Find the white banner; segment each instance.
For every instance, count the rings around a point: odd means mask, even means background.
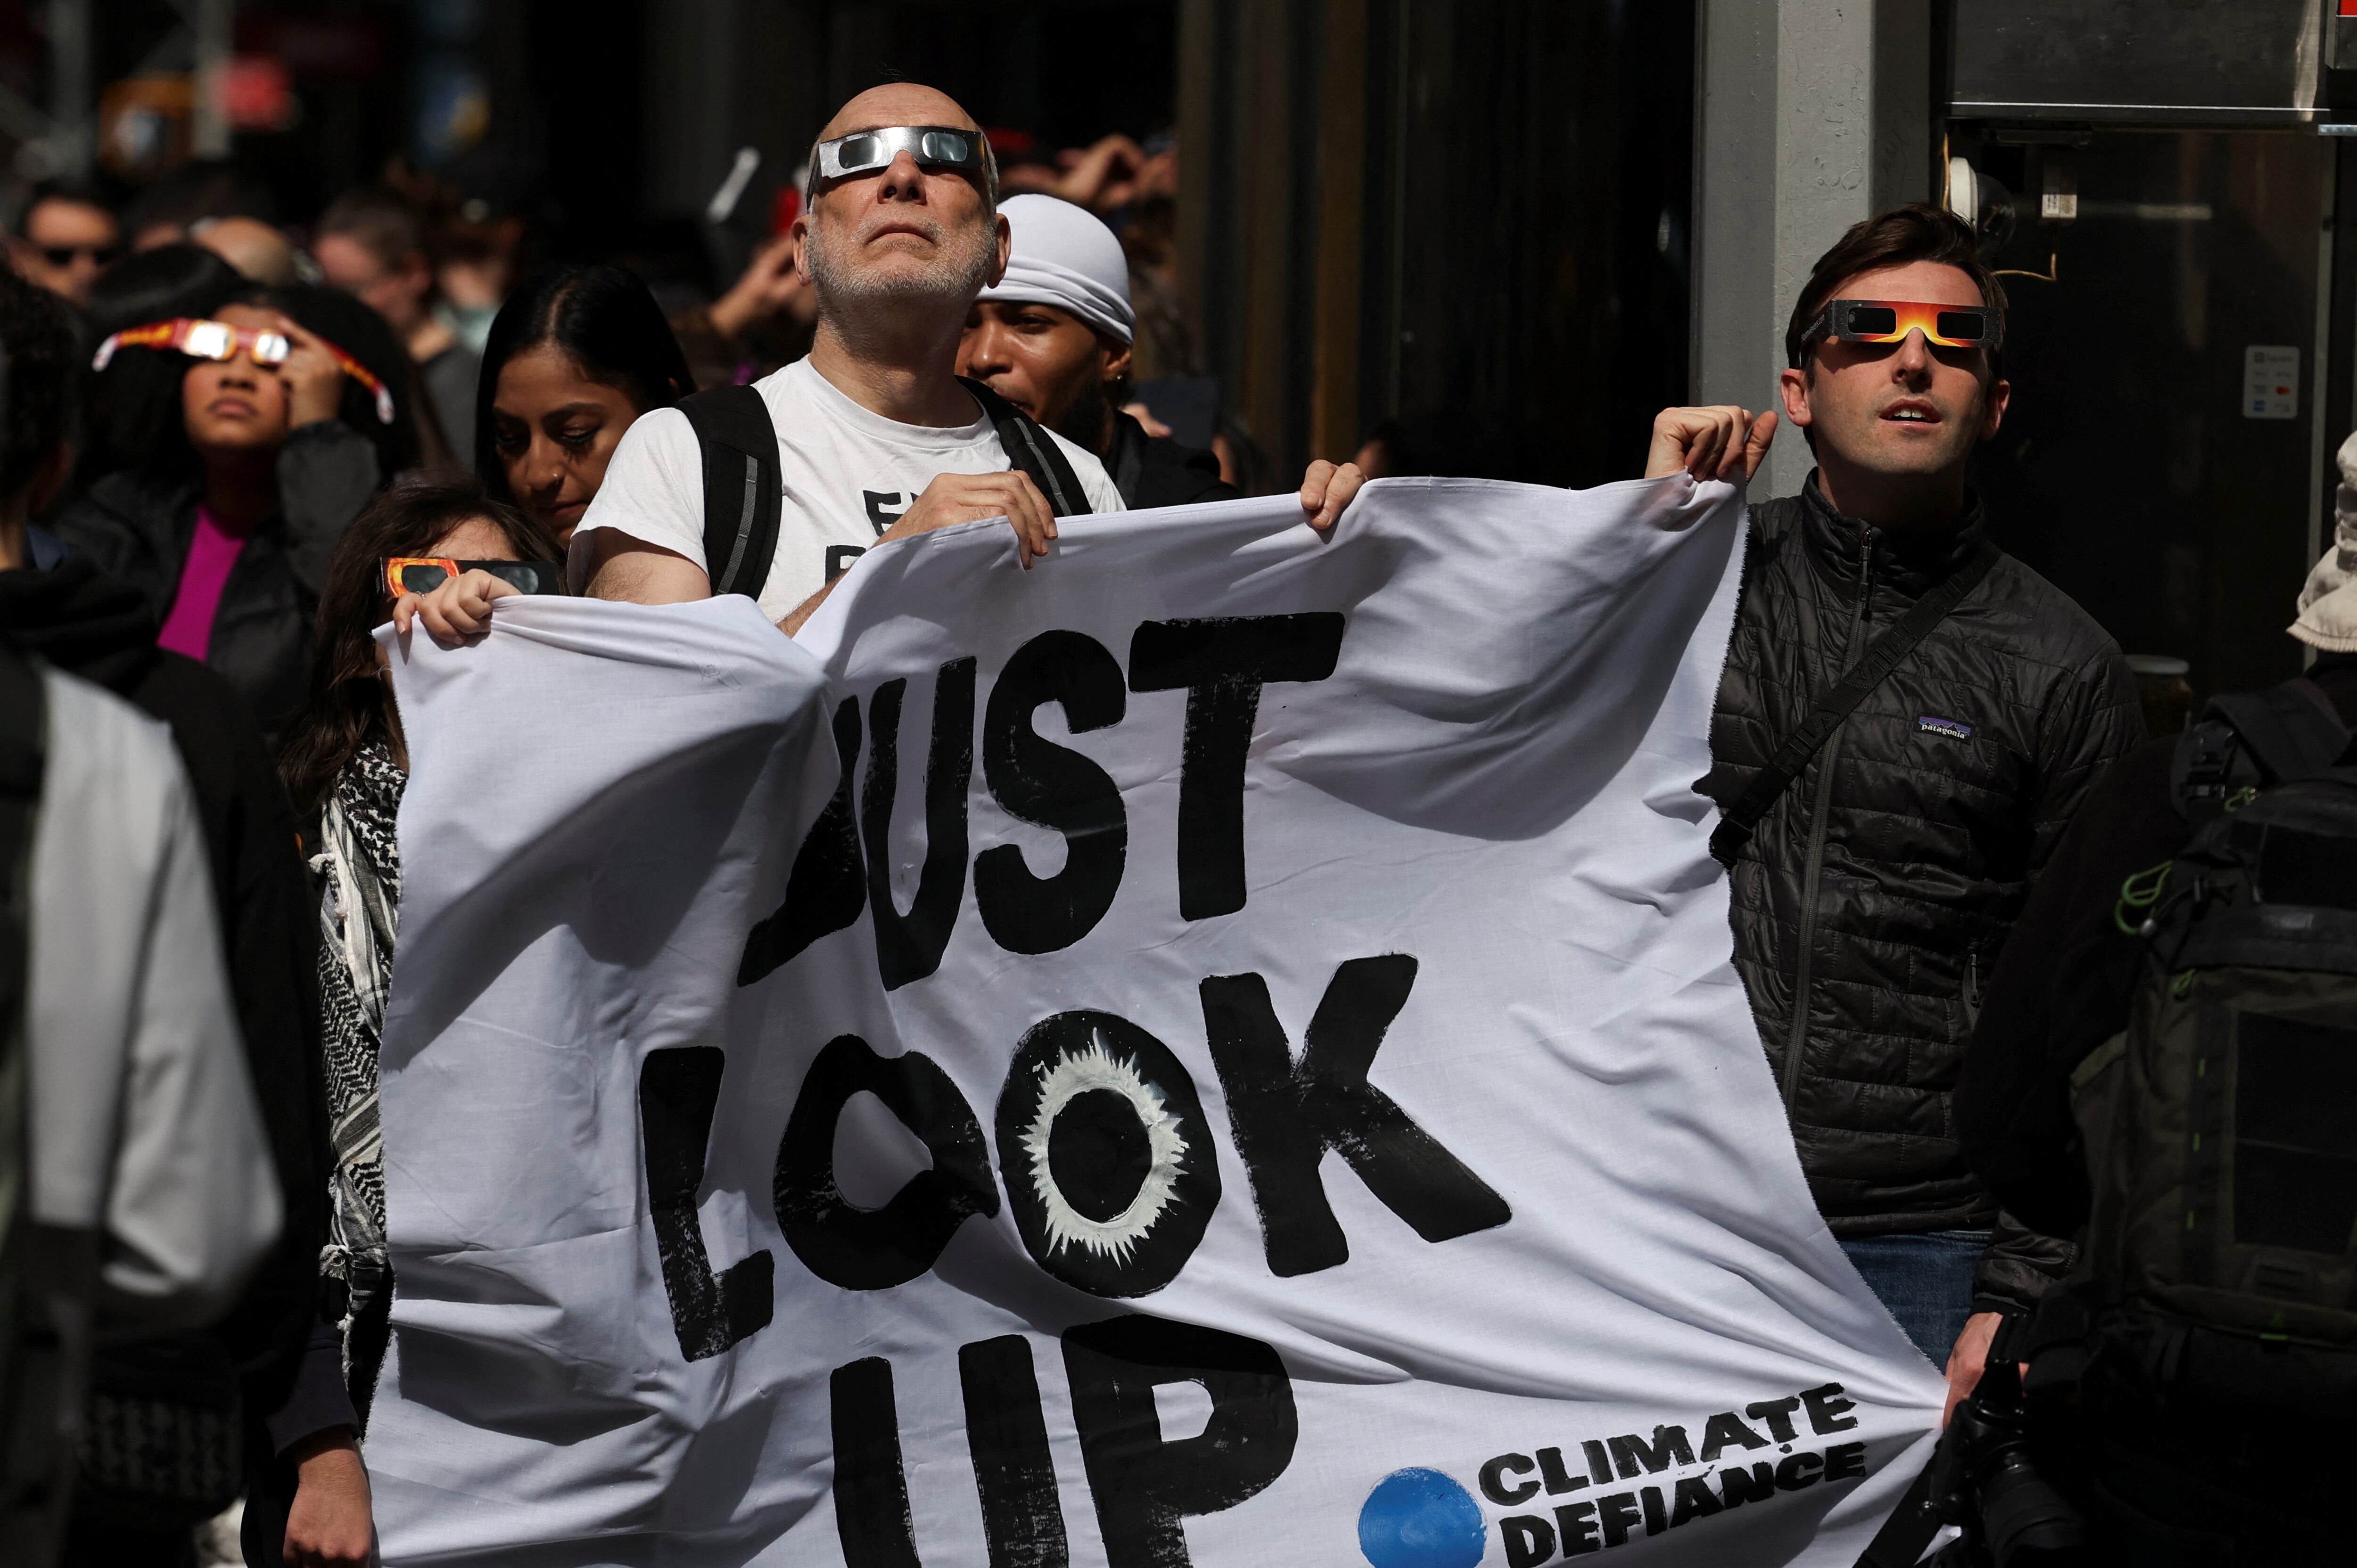
[[[742,599],[666,607],[510,598],[480,647],[395,659],[414,773],[400,818],[406,894],[382,1060],[385,1157],[397,1299],[367,1451],[387,1562],[691,1565],[1525,1568],[1602,1551],[1630,1562],[1849,1563],[1923,1457],[1943,1384],[1858,1281],[1813,1208],[1737,976],[1699,778],[1740,565],[1740,497],[1680,478],[1582,492],[1446,480],[1378,483],[1320,540],[1289,498],[1066,522],[1053,558],[1021,571],[1004,524],[967,525],[869,553],[794,644]]]

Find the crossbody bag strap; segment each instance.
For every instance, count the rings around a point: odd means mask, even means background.
[[[1083,515],[1092,508],[1073,469],[1053,440],[1044,429],[981,381],[961,376],[958,381],[972,393],[994,428],[1014,467],[1030,477],[1049,501],[1054,516]]]
[[[2002,553],[1993,542],[1985,542],[1970,560],[1924,595],[1895,622],[1871,640],[1856,664],[1819,696],[1812,711],[1781,742],[1734,805],[1725,812],[1709,843],[1713,856],[1730,868],[1766,815],[1840,725],[1883,682],[1913,650],[1987,575]]]

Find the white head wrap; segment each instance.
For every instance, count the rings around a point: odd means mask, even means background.
[[[1127,344],[1133,340],[1135,316],[1130,300],[1127,261],[1118,240],[1105,224],[1081,207],[1049,196],[1025,193],[1004,199],[997,209],[1011,225],[1011,252],[1005,278],[978,295],[983,300],[1046,305],[1062,309],[1092,328]]]
[[[2353,434],[2341,446],[2336,457],[2341,478],[2335,496],[2335,535],[2333,543],[2311,571],[2299,596],[2298,618],[2288,629],[2293,637],[2319,650],[2334,652],[2357,652],[2357,434]]]

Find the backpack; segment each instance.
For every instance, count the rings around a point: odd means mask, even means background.
[[[2147,944],[2127,1029],[2091,1053],[2073,1076],[2073,1108],[2086,1139],[2093,1198],[2079,1302],[2093,1350],[2142,1371],[2150,1385],[2236,1404],[2344,1411],[2357,1386],[2357,770],[2347,731],[2314,683],[2300,679],[2271,691],[2218,698],[2180,741],[2171,773],[2176,802],[2194,831],[2175,860],[2128,879],[2115,918]]]
[[[758,598],[766,584],[779,540],[783,489],[777,434],[762,395],[752,386],[727,385],[695,392],[680,403],[699,440],[704,477],[704,549],[713,596],[734,593]],[[1031,419],[977,380],[960,378],[996,432],[1015,470],[1029,475],[1059,518],[1091,510],[1090,501],[1070,464],[1050,436]]]

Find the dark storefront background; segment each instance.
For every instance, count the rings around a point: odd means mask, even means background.
[[[1280,469],[1347,451],[1387,423],[1417,469],[1586,485],[1637,473],[1652,412],[1684,399],[1687,371],[1687,245],[1693,114],[1694,16],[1690,6],[1625,0],[1576,5],[1520,0],[1338,0],[1288,5],[1207,0],[1187,7],[1181,116],[1187,151],[1187,264],[1209,359]]]
[[[2285,634],[2297,589],[2320,545],[2311,527],[2326,499],[2309,460],[2318,415],[2330,414],[2335,445],[2349,414],[2315,367],[2322,247],[2330,227],[2336,142],[2298,131],[2163,131],[2084,129],[2047,149],[1991,144],[1975,157],[2017,190],[2035,184],[2035,157],[2068,156],[2075,166],[2080,216],[2066,226],[2023,223],[1996,259],[2003,265],[2053,277],[2007,276],[2012,409],[1975,468],[2003,543],[2079,600],[2130,652],[2183,658],[2197,692],[2228,691],[2271,683],[2298,673],[2303,650]],[[2251,406],[2245,370],[2254,349],[2298,354],[2291,396]]]
[[[863,87],[895,79],[936,83],[1036,156],[1121,133],[1145,143],[1178,135],[1182,161],[1178,285],[1193,313],[1196,369],[1220,379],[1229,413],[1283,475],[1316,456],[1346,458],[1380,430],[1404,466],[1582,484],[1633,472],[1652,411],[1684,395],[1693,59],[1692,7],[1632,0],[1066,0],[958,5],[770,0],[286,0],[230,7],[236,87],[231,154],[267,188],[276,219],[299,230],[338,192],[404,158],[529,220],[539,258],[621,255],[666,290],[716,290],[776,220],[777,198],[831,108]],[[202,1],[85,0],[91,90],[113,188],[130,196],[189,150],[188,96]],[[0,3],[0,86],[34,109],[53,103],[51,27],[75,0]],[[726,225],[706,224],[703,210],[745,146],[762,159]],[[31,113],[0,116],[14,142],[18,189],[46,168]]]

